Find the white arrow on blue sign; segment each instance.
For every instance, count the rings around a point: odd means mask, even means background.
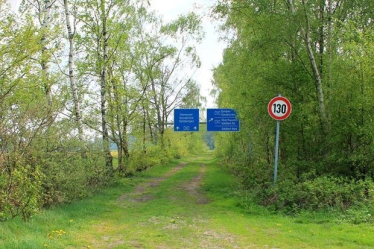
[[[194,131],[199,131],[199,109],[175,109],[174,112],[174,131],[191,131],[196,132]]]
[[[207,109],[207,131],[221,131],[232,132],[236,132],[240,130],[240,125],[239,121],[237,117],[237,113],[235,110],[231,109]]]

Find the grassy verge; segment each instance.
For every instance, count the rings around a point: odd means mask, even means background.
[[[316,215],[308,214],[294,218],[276,214],[272,214],[265,209],[254,204],[244,209],[240,205],[241,201],[238,195],[233,195],[235,183],[233,179],[227,178],[227,175],[217,167],[211,167],[211,172],[208,176],[205,182],[205,187],[215,201],[212,204],[212,208],[216,209],[220,206],[220,212],[212,212],[211,218],[212,226],[223,229],[228,232],[237,236],[239,243],[244,246],[245,244],[259,247],[282,248],[371,248],[374,244],[374,227],[370,224],[364,224],[356,225],[349,223],[344,223],[331,222],[321,214]]]
[[[32,218],[29,222],[24,222],[18,218],[6,222],[0,223],[0,248],[69,248],[89,248],[91,243],[82,241],[76,241],[77,236],[82,237],[87,232],[96,224],[100,224],[102,220],[108,219],[108,215],[118,220],[116,215],[121,215],[123,211],[122,207],[118,205],[117,198],[124,193],[131,192],[134,187],[151,178],[161,176],[181,161],[176,159],[175,161],[167,165],[152,168],[146,171],[137,173],[136,177],[128,178],[122,180],[113,187],[105,190],[93,197],[45,210]],[[92,236],[96,235],[94,230]]]
[[[85,200],[47,210],[36,216],[29,223],[24,223],[18,219],[0,224],[0,248],[198,248],[362,248],[370,248],[374,245],[373,226],[364,224],[358,225],[330,222],[323,217],[316,217],[315,219],[293,218],[272,214],[261,207],[254,205],[245,209],[241,207],[241,197],[236,191],[236,180],[222,170],[209,153],[198,157],[184,159],[187,165],[176,170],[175,166],[181,163],[181,159],[168,165],[155,167],[143,172],[137,173],[134,177],[121,180],[116,186]]]

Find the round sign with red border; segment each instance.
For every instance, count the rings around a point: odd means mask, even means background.
[[[280,121],[285,119],[288,118],[292,110],[292,106],[290,102],[287,98],[279,96],[274,98],[269,102],[268,107],[268,111],[270,116],[274,119]]]

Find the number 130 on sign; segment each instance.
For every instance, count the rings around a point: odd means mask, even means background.
[[[285,119],[288,118],[292,110],[292,106],[290,102],[287,98],[280,96],[274,98],[269,102],[268,107],[268,111],[270,116],[274,119],[280,121]]]

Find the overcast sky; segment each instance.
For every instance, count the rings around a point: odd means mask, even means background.
[[[151,5],[151,9],[155,10],[161,15],[162,15],[165,21],[170,21],[176,18],[180,15],[193,11],[200,15],[204,16],[203,23],[203,28],[205,32],[205,38],[202,43],[197,45],[197,50],[201,60],[202,64],[201,68],[197,72],[195,78],[201,86],[201,94],[206,97],[208,101],[207,106],[208,108],[215,107],[214,100],[209,94],[212,87],[212,69],[220,63],[222,59],[222,55],[225,44],[218,40],[219,36],[216,32],[216,24],[210,20],[208,16],[209,12],[208,8],[214,3],[214,0],[149,0]],[[16,10],[22,0],[8,0],[11,4],[13,9]]]
[[[222,59],[222,55],[225,44],[219,41],[219,37],[216,26],[219,25],[209,20],[209,7],[216,1],[212,0],[150,0],[151,8],[157,11],[163,16],[165,21],[169,21],[174,19],[183,14],[193,11],[204,16],[203,23],[203,28],[205,32],[205,39],[197,47],[200,58],[202,62],[202,67],[196,72],[196,80],[201,86],[201,94],[208,98],[207,108],[216,107],[213,99],[209,94],[212,87],[212,69],[220,63]]]

